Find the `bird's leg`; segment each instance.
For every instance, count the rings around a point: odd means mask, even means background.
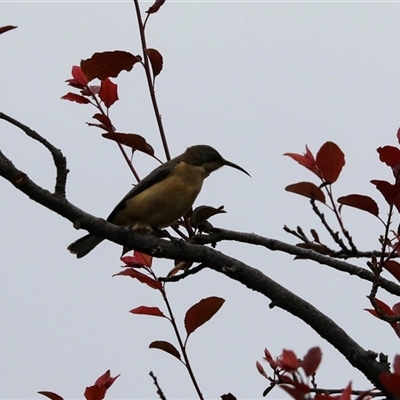
[[[159,238],[166,238],[173,239],[173,238],[169,232],[167,230],[154,227],[152,227],[152,234]]]

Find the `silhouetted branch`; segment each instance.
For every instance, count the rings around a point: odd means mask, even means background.
[[[152,371],[150,371],[149,375],[152,377],[154,384],[155,385],[157,389],[157,393],[160,399],[163,400],[167,400],[167,399],[164,394],[161,388],[158,383],[157,377],[154,375]]]
[[[168,277],[159,277],[158,280],[166,282],[177,282],[185,278],[190,275],[193,275],[199,272],[205,268],[205,266],[201,264],[195,267],[192,267],[186,270],[182,273],[181,274]]]
[[[268,238],[252,233],[246,233],[216,228],[212,233],[205,235],[198,235],[191,239],[197,243],[208,244],[219,242],[225,240],[234,241],[261,246],[273,251],[281,251],[305,259],[312,260],[321,264],[326,265],[338,270],[374,283],[376,277],[371,271],[347,262],[321,254],[312,250],[306,249],[277,240]],[[378,281],[380,286],[390,293],[396,295],[400,295],[400,286],[393,282],[384,278],[380,277]],[[374,252],[368,252],[368,254],[374,254]],[[379,251],[377,254],[381,254]]]
[[[136,14],[141,41],[143,56],[143,63],[144,67],[150,95],[153,107],[154,112],[164,149],[167,161],[169,161],[171,158],[166,137],[163,125],[161,116],[155,94],[154,82],[152,78],[151,73],[149,58],[147,52],[147,48],[145,32],[145,25],[142,21],[139,3],[139,0],[134,0]],[[146,20],[147,23],[147,17]]]
[[[68,172],[66,159],[61,151],[54,146],[50,143],[44,138],[36,132],[25,125],[5,114],[0,111],[0,118],[6,121],[24,131],[26,135],[44,145],[50,152],[52,154],[57,173],[56,176],[55,194],[62,197],[66,197],[66,181]]]
[[[293,230],[288,227],[285,224],[283,228],[284,230],[284,231],[296,237],[305,243],[312,243],[312,242],[306,235],[303,230],[300,226],[297,226],[296,230]]]
[[[320,218],[321,222],[330,235],[334,241],[336,243],[337,243],[342,250],[344,252],[348,252],[350,251],[339,236],[339,232],[334,232],[329,225],[325,218],[325,216],[319,209],[316,204],[315,200],[310,200],[310,203],[315,214]],[[350,243],[354,249],[355,247],[352,241]]]

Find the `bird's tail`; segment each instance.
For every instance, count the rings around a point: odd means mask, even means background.
[[[77,258],[79,258],[83,257],[87,254],[93,249],[100,243],[104,240],[103,238],[90,234],[87,235],[77,240],[71,244],[67,248],[71,253],[76,254]]]

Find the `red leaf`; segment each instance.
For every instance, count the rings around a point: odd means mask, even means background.
[[[110,378],[111,377],[110,370],[107,370],[104,374],[97,378],[95,382],[95,385],[102,386],[106,384],[106,383]]]
[[[276,360],[274,360],[270,352],[265,348],[264,351],[264,358],[270,365],[272,369],[274,369],[278,367],[278,364]]]
[[[148,48],[146,52],[147,52],[148,57],[149,57],[153,72],[153,76],[155,77],[160,74],[161,71],[163,67],[163,58],[159,51],[155,49],[151,48]]]
[[[175,260],[174,262],[175,266],[168,272],[167,277],[171,277],[175,275],[180,271],[184,271],[190,268],[193,264],[193,262],[183,261]]]
[[[204,299],[199,302],[191,307],[186,313],[184,322],[186,330],[188,336],[192,333],[199,327],[212,318],[218,311],[226,300],[218,297],[209,297]]]
[[[101,99],[107,108],[111,107],[119,98],[118,97],[117,88],[118,88],[117,84],[113,83],[109,78],[106,78],[101,81],[101,86],[99,94],[100,99]]]
[[[341,394],[338,398],[338,400],[351,400],[351,391],[352,393],[351,383],[349,383],[349,385],[343,390]]]
[[[389,373],[381,373],[380,377],[379,378],[381,382],[385,387],[388,391],[394,395],[399,396],[400,394],[400,378],[398,375]]]
[[[84,393],[85,398],[88,400],[100,400],[104,399],[107,390],[104,386],[100,386],[95,385],[88,387],[87,387]]]
[[[304,357],[302,363],[302,368],[304,369],[306,376],[310,376],[314,374],[318,367],[321,361],[322,357],[322,353],[319,347],[314,347],[313,349],[312,347]]]
[[[392,309],[395,314],[395,315],[400,316],[400,303],[397,303],[393,305],[392,308]]]
[[[314,157],[313,155],[307,146],[306,147],[306,153],[303,155],[295,153],[285,153],[284,155],[290,157],[299,163],[303,166],[308,169],[314,173],[318,176],[320,176],[319,172],[316,166],[316,162]]]
[[[165,0],[156,0],[153,5],[149,7],[149,8],[146,12],[146,13],[151,14],[156,13],[165,2]]]
[[[199,206],[194,209],[190,216],[190,222],[191,220],[192,227],[196,228],[201,224],[208,220],[211,217],[218,214],[225,213],[227,212],[223,210],[224,206],[220,206],[219,208],[215,208],[210,206],[201,205],[203,206]]]
[[[153,307],[141,306],[137,307],[137,308],[130,310],[130,313],[142,315],[157,316],[162,317],[166,317],[162,311],[157,307]]]
[[[128,268],[112,276],[130,276],[130,277],[138,279],[140,282],[145,284],[154,289],[162,290],[162,283],[161,281],[157,281],[154,279],[132,268]]]
[[[149,145],[143,137],[139,135],[135,134],[129,134],[113,132],[109,132],[105,134],[102,134],[102,136],[108,139],[113,140],[120,143],[147,154],[154,157],[154,150],[151,145]]]
[[[378,151],[380,160],[389,166],[393,168],[397,166],[400,162],[400,151],[398,148],[391,146],[383,146],[385,147],[380,147],[376,150]]]
[[[285,189],[286,191],[295,193],[301,195],[302,195],[311,199],[321,201],[319,202],[325,203],[325,196],[321,189],[317,186],[314,184],[310,182],[299,182],[294,184],[288,185]]]
[[[379,214],[379,209],[377,203],[373,199],[368,196],[356,194],[349,195],[338,198],[338,203],[357,208],[368,212],[376,216],[380,215]]]
[[[10,30],[18,28],[16,27],[18,26],[7,25],[5,26],[0,27],[0,34],[4,33]]]
[[[237,399],[232,393],[229,393],[221,395],[221,400],[237,400]]]
[[[95,385],[99,386],[103,386],[107,389],[109,388],[120,375],[114,376],[116,377],[111,377],[111,375],[110,370],[108,370],[96,380]]]
[[[93,54],[91,58],[81,61],[82,70],[89,81],[97,78],[101,80],[111,77],[117,77],[122,70],[130,71],[136,63],[141,60],[140,56],[135,56],[128,52],[118,50],[116,51],[110,51]]]
[[[388,204],[391,205],[393,204],[393,193],[392,186],[389,182],[380,180],[371,180],[370,182],[376,186],[376,187],[381,193],[384,197]]]
[[[279,367],[286,371],[290,372],[295,371],[300,367],[301,363],[298,359],[294,352],[290,350],[283,350],[283,352],[279,359],[278,358],[278,363]]]
[[[397,262],[393,260],[389,260],[384,263],[383,268],[384,268],[389,272],[400,282],[400,264]]]
[[[90,89],[90,93],[94,95],[95,94],[99,94],[100,92],[101,86],[99,85],[89,85],[88,88]]]
[[[126,264],[122,267],[140,268],[145,268],[143,264],[136,259],[136,257],[132,256],[124,256],[120,258],[121,261],[125,263]]]
[[[55,393],[47,391],[39,391],[38,394],[40,394],[49,398],[52,400],[64,400],[63,397],[62,397]]]
[[[397,132],[397,138],[400,145],[400,127]]]
[[[266,373],[262,365],[257,361],[256,362],[256,367],[259,373],[263,376],[268,379],[268,375]]]
[[[345,164],[344,154],[341,150],[335,143],[328,141],[321,147],[316,156],[316,164],[321,174],[323,179],[328,183],[332,184],[337,180],[342,169]]]
[[[381,309],[384,314],[388,316],[396,316],[396,314],[394,312],[387,304],[380,300],[376,298],[375,299],[375,300],[378,305]],[[374,309],[364,309],[369,312],[376,317],[380,319],[380,318],[376,310]]]
[[[396,355],[394,358],[393,364],[393,372],[398,376],[400,376],[400,355]]]
[[[80,95],[78,95],[74,93],[68,92],[67,94],[61,97],[61,99],[72,101],[76,102],[80,104],[86,104],[90,103],[89,99]]]
[[[71,72],[74,79],[79,85],[86,86],[88,83],[88,81],[82,70],[80,66],[73,66],[72,68],[72,72]]]
[[[107,130],[107,126],[106,128],[103,124],[101,124],[87,123],[88,126],[93,127],[97,127],[104,130]]]
[[[153,257],[150,255],[145,254],[135,250],[134,253],[134,257],[143,265],[151,269]]]
[[[181,359],[179,351],[170,343],[165,341],[153,341],[149,346],[149,348],[156,348],[164,351],[170,354],[180,360]]]
[[[88,85],[83,88],[82,89],[80,93],[84,96],[88,96],[92,97],[95,95],[100,93],[100,89],[101,89],[100,85]],[[67,80],[70,82],[72,80]],[[76,82],[77,81],[73,80],[72,81]],[[72,83],[69,83],[73,86],[75,86],[71,84]]]
[[[87,400],[102,400],[105,396],[107,390],[114,382],[120,375],[114,376],[116,377],[111,377],[110,370],[108,370],[102,375],[97,379],[94,385],[86,388],[84,395]]]
[[[103,129],[107,131],[113,131],[113,126],[108,116],[98,113],[92,116],[94,117],[91,118],[97,119],[104,127]]]
[[[323,394],[317,393],[314,399],[315,400],[336,400],[336,398],[327,394]]]
[[[371,180],[371,183],[375,185],[376,187],[381,193],[382,194],[389,205],[395,205],[398,210],[400,210],[400,181],[393,185],[386,181],[378,180]]]
[[[92,94],[87,90],[87,88],[83,86],[74,79],[68,79],[64,82],[68,82],[68,86],[71,86],[78,89],[82,89],[81,92],[82,95],[87,96]]]

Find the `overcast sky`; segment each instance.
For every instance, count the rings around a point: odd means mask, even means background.
[[[328,245],[332,245],[305,199],[284,191],[286,184],[315,179],[309,172],[281,154],[288,152],[303,152],[306,143],[315,152],[327,139],[336,142],[346,155],[346,165],[334,191],[336,197],[351,193],[369,194],[378,200],[384,217],[386,208],[370,179],[391,179],[390,170],[379,162],[375,148],[388,144],[396,145],[396,133],[400,123],[400,32],[398,3],[222,2],[168,1],[159,12],[150,18],[147,31],[148,43],[164,55],[164,69],[157,79],[157,95],[172,155],[178,155],[192,144],[208,144],[219,150],[224,157],[248,170],[252,178],[226,167],[208,178],[195,205],[225,206],[228,213],[214,218],[214,225],[297,243],[283,231],[282,226],[316,228]],[[140,305],[165,307],[156,292],[130,279],[110,276],[120,270],[120,247],[107,241],[82,260],[77,260],[65,248],[84,233],[74,229],[71,223],[29,200],[4,180],[0,180],[1,205],[0,280],[0,398],[38,398],[37,390],[51,390],[67,398],[82,398],[83,389],[109,368],[113,375],[122,374],[109,392],[109,398],[156,399],[156,391],[147,372],[154,371],[168,399],[196,397],[183,366],[171,356],[147,347],[152,340],[176,341],[166,320],[129,314],[129,310]],[[114,144],[100,137],[99,131],[86,125],[96,109],[61,100],[72,66],[98,51],[118,49],[141,53],[133,2],[0,2],[0,25],[18,25],[18,29],[0,36],[0,110],[36,130],[64,152],[70,171],[66,195],[71,202],[96,216],[106,217],[135,181]],[[311,347],[320,346],[324,355],[316,380],[321,387],[344,388],[351,379],[356,389],[371,388],[361,374],[351,368],[343,357],[302,322],[278,308],[269,309],[269,300],[214,272],[206,271],[166,288],[178,321],[182,321],[186,310],[205,296],[220,296],[227,300],[217,315],[192,335],[187,349],[205,398],[212,399],[230,391],[241,399],[259,398],[268,383],[255,370],[255,360],[261,360],[265,346],[276,356],[286,347],[301,356]],[[391,329],[365,312],[370,284],[307,261],[295,261],[289,256],[235,243],[222,243],[217,248],[257,268],[319,308],[338,323],[365,348],[388,354],[390,361],[398,349],[398,341]],[[112,108],[113,121],[119,131],[139,133],[147,138],[160,158],[164,157],[141,68],[118,76],[120,101]],[[11,125],[0,122],[0,149],[35,181],[52,191],[54,185],[54,168],[49,152]],[[358,210],[344,209],[345,222],[360,250],[376,249],[383,227],[371,216]],[[141,177],[157,166],[153,159],[138,154],[136,164]],[[155,265],[160,276],[170,270],[173,262],[157,261]],[[283,391],[275,388],[271,398],[285,398]],[[381,295],[391,305],[398,300]],[[144,11],[151,3],[141,3]],[[364,267],[365,259],[356,263]]]

